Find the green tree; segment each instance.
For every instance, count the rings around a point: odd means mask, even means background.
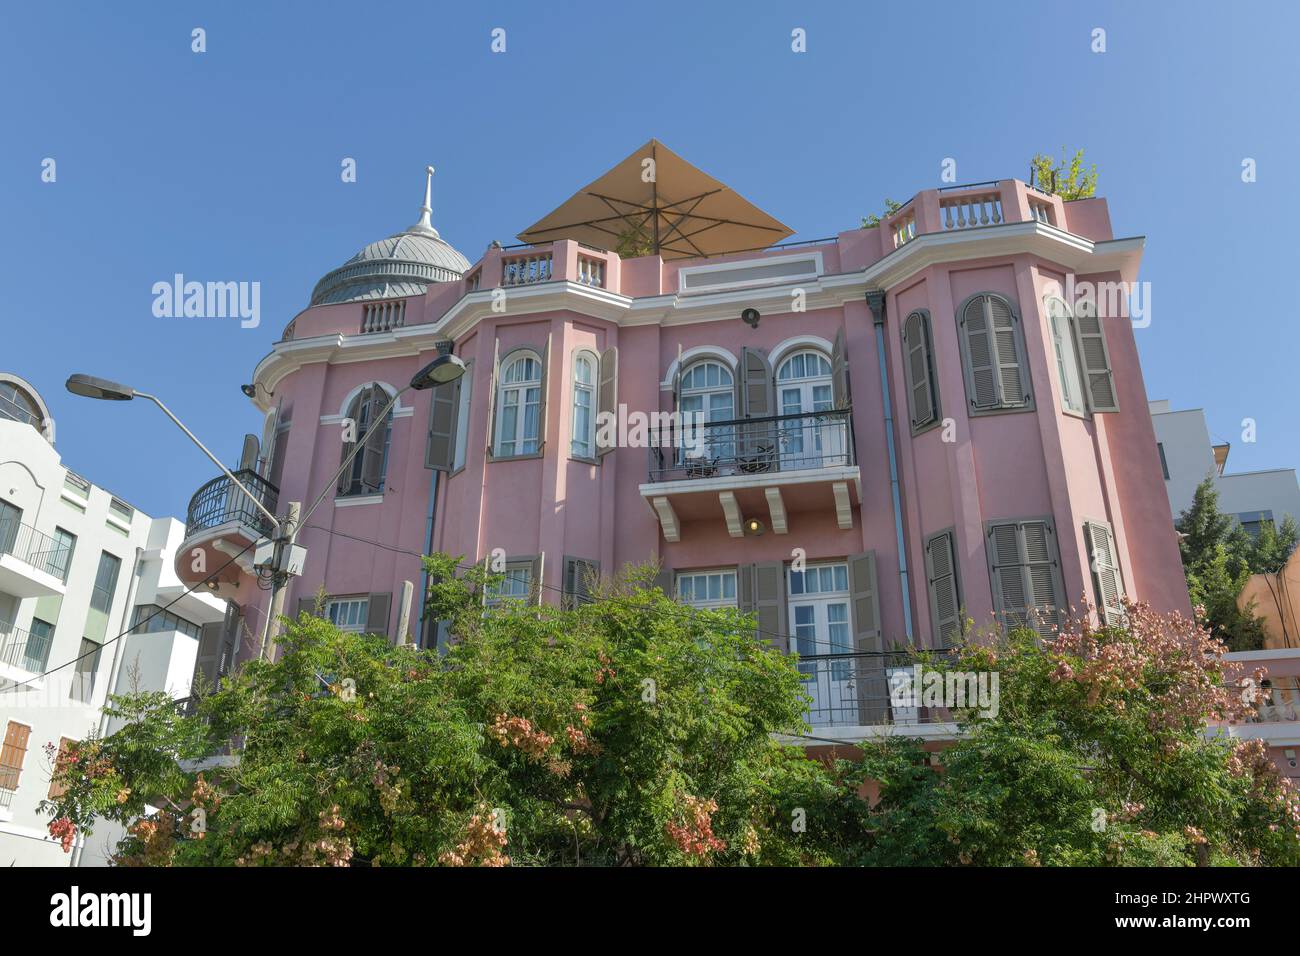
[[[880,781],[880,800],[870,812],[865,862],[886,865],[1296,865],[1300,860],[1300,806],[1293,786],[1279,775],[1261,742],[1205,736],[1207,718],[1246,719],[1253,710],[1249,694],[1226,685],[1222,645],[1184,617],[1155,615],[1146,607],[1129,605],[1127,628],[1097,629],[1081,621],[1046,643],[1030,630],[962,648],[955,663],[929,665],[947,671],[999,673],[999,708],[990,720],[959,713],[964,735],[941,754],[942,768],[933,767],[914,739],[895,737],[865,747],[860,774]]]
[[[117,699],[116,706],[130,721],[125,732],[84,743],[95,770],[78,760],[59,774],[68,792],[47,805],[54,829],[89,831],[100,818],[130,826],[120,863],[215,865],[720,864],[833,863],[851,853],[859,781],[840,780],[793,748],[774,743],[773,733],[801,729],[806,698],[791,658],[753,637],[753,621],[734,611],[689,611],[652,586],[649,571],[634,571],[573,610],[513,602],[483,609],[481,569],[457,577],[452,560],[431,558],[433,614],[451,621],[456,640],[446,656],[390,644],[380,637],[349,634],[306,614],[289,625],[276,662],[251,661],[185,718],[164,697]],[[216,758],[229,740],[241,742],[236,765],[181,772],[176,760]],[[797,808],[809,816],[806,831],[790,825]],[[165,811],[142,820],[145,800]]]
[[[1238,608],[1237,599],[1251,573],[1253,561],[1273,558],[1280,547],[1275,536],[1266,545],[1269,555],[1257,556],[1257,545],[1232,517],[1218,511],[1218,496],[1212,476],[1207,476],[1197,487],[1191,506],[1181,513],[1176,525],[1180,535],[1180,551],[1190,597],[1194,606],[1203,608],[1206,622],[1213,635],[1235,651],[1262,649],[1264,638],[1263,624],[1250,607]],[[1294,524],[1289,532],[1294,536]]]
[[[1066,149],[1062,146],[1061,159],[1055,162],[1047,154],[1037,153],[1030,159],[1034,182],[1039,189],[1056,194],[1066,201],[1089,198],[1095,195],[1099,173],[1095,164],[1085,168],[1083,161],[1084,151],[1080,149],[1067,159]]]
[[[875,214],[867,216],[862,219],[862,228],[867,228],[876,226],[902,208],[903,204],[887,197],[884,201],[885,207],[881,214]]]

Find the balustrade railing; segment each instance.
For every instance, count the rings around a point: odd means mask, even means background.
[[[505,259],[502,263],[503,271],[502,286],[517,286],[550,281],[552,277],[552,252],[533,254]]]
[[[995,192],[981,194],[954,196],[940,196],[940,216],[942,228],[946,231],[964,229],[1004,223],[1001,195]]]

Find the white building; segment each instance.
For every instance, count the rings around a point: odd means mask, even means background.
[[[1211,441],[1203,409],[1172,410],[1167,400],[1149,402],[1170,504],[1175,519],[1191,505],[1196,488],[1207,475],[1214,475],[1221,513],[1234,515],[1249,532],[1256,533],[1263,522],[1271,521],[1277,526],[1288,513],[1300,523],[1300,490],[1295,469],[1284,468],[1227,474],[1225,470],[1230,444]]]
[[[0,865],[68,865],[72,859],[47,833],[48,816],[37,811],[40,802],[50,796],[53,762],[44,747],[115,730],[102,710],[108,693],[165,689],[178,699],[188,696],[202,635],[206,647],[220,643],[226,604],[207,593],[189,593],[173,573],[174,552],[184,537],[185,525],[173,518],[152,518],[65,468],[47,437],[48,409],[34,389],[17,376],[0,372],[0,729],[4,733],[0,759]],[[103,862],[107,835],[97,830],[79,856],[84,864]],[[138,631],[116,639],[145,618]],[[174,601],[166,613],[149,614]]]

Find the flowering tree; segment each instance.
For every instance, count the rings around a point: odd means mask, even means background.
[[[1234,723],[1252,715],[1262,670],[1237,681],[1224,663],[1225,647],[1200,626],[1179,615],[1157,615],[1144,605],[1128,605],[1125,628],[1096,628],[1086,614],[1044,643],[1030,630],[964,646],[953,668],[964,671],[998,670],[1001,704],[993,720],[965,719],[966,736],[942,754],[942,769],[925,764],[914,745],[894,740],[866,752],[862,771],[881,782],[881,799],[872,812],[877,837],[866,854],[870,862],[902,864],[1083,865],[1295,864],[1300,861],[1300,801],[1289,782],[1281,778],[1261,743],[1206,734],[1208,720]]]

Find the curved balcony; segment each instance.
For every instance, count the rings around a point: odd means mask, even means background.
[[[233,597],[242,576],[252,571],[252,548],[244,549],[261,538],[270,536],[274,530],[272,523],[236,485],[223,475],[206,483],[192,496],[187,513],[185,539],[175,558],[175,573],[188,586],[209,579],[209,588],[220,597]],[[275,513],[278,506],[278,489],[255,471],[244,469],[233,474],[270,512]]]

